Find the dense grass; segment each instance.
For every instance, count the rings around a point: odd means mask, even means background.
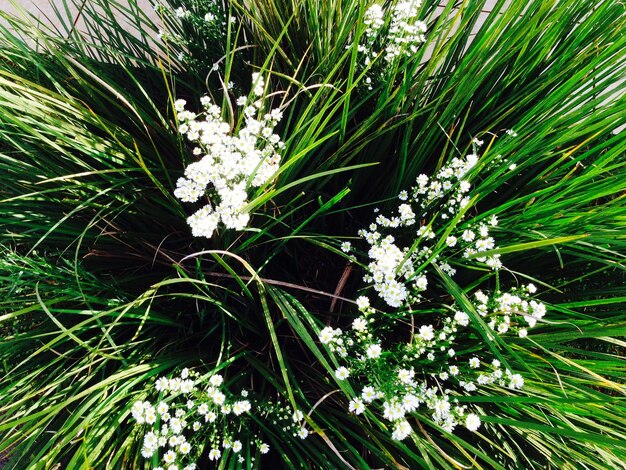
[[[157,25],[133,4],[94,0],[81,8],[85,27],[75,28],[64,7],[57,10],[61,26],[54,32],[35,20],[3,16],[12,26],[0,29],[0,359],[0,451],[10,455],[9,468],[145,468],[141,450],[144,429],[134,425],[130,410],[136,400],[155,399],[154,380],[190,368],[206,380],[215,371],[223,374],[231,391],[250,390],[253,399],[288,411],[303,410],[310,435],[304,441],[263,414],[251,414],[250,426],[273,449],[244,468],[622,468],[626,459],[624,260],[626,249],[625,166],[626,138],[614,131],[625,124],[626,100],[620,86],[626,53],[624,5],[612,1],[498,2],[491,13],[484,13],[485,1],[424,2],[418,15],[427,24],[426,43],[414,54],[387,67],[382,56],[364,70],[357,47],[369,1],[233,2],[222,6],[192,1],[168,2],[172,8],[184,6],[198,15],[181,19],[165,8]],[[473,329],[456,347],[461,360],[482,353],[500,358],[526,382],[519,392],[493,383],[458,400],[485,410],[479,430],[446,432],[423,410],[411,415],[412,434],[402,442],[391,438],[392,425],[375,410],[359,416],[348,412],[348,402],[360,392],[357,382],[340,381],[334,374],[342,359],[318,340],[323,326],[348,328],[358,313],[353,301],[362,293],[368,246],[356,234],[371,223],[375,206],[385,214],[397,206],[396,194],[413,186],[419,174],[434,174],[454,158],[476,151],[481,157],[469,175],[473,185],[465,215],[472,224],[498,217],[492,233],[506,269],[496,272],[456,259],[459,274],[453,278],[431,268],[428,295],[413,312],[375,304],[389,344],[403,341],[408,329],[443,316],[451,304],[473,316]],[[252,71],[267,76],[270,107],[282,106],[284,116],[277,129],[286,146],[275,180],[248,193],[252,219],[247,231],[222,230],[210,239],[193,238],[185,221],[193,207],[175,198],[176,181],[195,157],[178,131],[174,101],[183,97],[194,110],[207,92],[222,107],[224,119],[242,125],[234,100],[250,91]],[[549,311],[527,337],[503,336],[492,341],[487,326],[474,311],[471,294],[477,289],[505,290],[531,281]],[[237,18],[221,28],[198,26],[207,11]],[[468,222],[454,219],[436,229],[437,240],[445,237]],[[223,468],[239,468],[235,454],[224,452]],[[340,250],[344,240],[352,241],[354,259]],[[380,77],[369,90],[364,82],[372,70]],[[209,466],[207,447],[200,461]]]

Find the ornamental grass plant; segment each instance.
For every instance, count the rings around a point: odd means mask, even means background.
[[[497,2],[488,13],[485,1],[259,1],[159,0],[150,16],[133,1],[57,2],[55,28],[28,15],[1,14],[6,26],[0,26],[0,337],[0,454],[9,460],[4,468],[140,468],[163,469],[226,468],[404,469],[437,468],[623,468],[626,457],[626,322],[624,276],[626,252],[625,5],[607,0]]]

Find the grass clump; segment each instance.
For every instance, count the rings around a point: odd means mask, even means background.
[[[443,2],[206,2],[166,0],[147,16],[136,4],[96,0],[80,5],[82,24],[59,8],[56,30],[28,17],[2,16],[11,27],[0,29],[0,360],[0,452],[8,454],[7,468],[348,468],[620,468],[626,459],[624,410],[624,255],[626,251],[624,169],[626,101],[618,86],[624,63],[624,5],[608,1],[498,3],[486,14],[484,1]]]

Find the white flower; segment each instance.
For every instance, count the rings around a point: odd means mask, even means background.
[[[356,300],[358,308],[362,311],[370,307],[370,301],[368,297],[364,296],[359,296]]]
[[[239,453],[243,447],[241,442],[239,440],[235,440],[232,445],[232,449],[234,453]]]
[[[282,119],[283,115],[282,111],[279,109],[272,109],[270,113],[270,115],[271,119],[278,122],[279,121]]]
[[[163,459],[166,464],[173,464],[176,459],[176,454],[174,451],[170,450],[171,451],[168,451],[164,454]]]
[[[187,219],[188,224],[192,230],[192,234],[196,237],[202,237],[211,238],[219,223],[219,214],[213,211],[212,206],[208,205],[203,207]]]
[[[424,275],[420,275],[422,276],[417,277],[414,282],[415,288],[420,291],[424,291],[427,289],[428,283],[427,277]]]
[[[145,414],[145,422],[148,424],[154,424],[156,421],[157,417],[153,409],[149,409],[151,410],[147,410]]]
[[[266,454],[269,452],[270,448],[270,446],[269,445],[265,443],[261,443],[259,447],[259,452],[262,454]]]
[[[519,374],[512,374],[509,378],[509,388],[514,389],[520,389],[524,386],[524,381],[523,377]]]
[[[455,322],[462,326],[466,326],[468,325],[470,320],[468,315],[465,312],[461,311],[456,311],[455,314],[454,318]]]
[[[415,372],[413,368],[409,369],[400,369],[398,373],[398,377],[400,381],[401,382],[405,384],[410,384],[413,382],[413,378],[415,374]]]
[[[535,285],[531,283],[529,283],[526,287],[527,291],[532,294],[536,293],[537,289]]]
[[[211,386],[216,387],[220,386],[223,382],[223,380],[224,380],[222,376],[218,374],[214,375],[212,375],[209,380],[209,384],[210,382]]]
[[[457,242],[457,238],[453,236],[449,236],[446,240],[446,244],[450,247],[454,247],[455,246]]]
[[[522,328],[522,329],[519,330],[518,334],[520,338],[524,338],[527,337],[528,333],[527,329]]]
[[[480,361],[477,357],[473,357],[469,359],[469,364],[471,368],[476,368],[480,367]]]
[[[302,427],[298,430],[297,434],[299,438],[303,440],[307,438],[309,434],[308,430],[304,427]]]
[[[405,414],[405,410],[401,403],[394,399],[395,400],[389,401],[385,401],[383,404],[383,417],[391,421],[395,421],[404,418]]]
[[[371,344],[366,350],[366,354],[369,359],[376,359],[380,357],[382,352],[382,347],[378,344]]]
[[[358,415],[364,412],[365,408],[365,406],[362,399],[358,398],[355,398],[349,402],[349,411],[354,413]]]
[[[471,413],[466,416],[465,423],[465,427],[469,430],[473,432],[474,432],[480,427],[481,423],[479,416],[473,413]]]
[[[335,375],[337,379],[342,380],[344,380],[348,378],[350,374],[349,375],[349,371],[346,367],[342,366],[335,371]]]
[[[168,412],[169,408],[167,404],[165,402],[161,401],[158,405],[156,410],[159,415],[162,415]]]
[[[362,317],[358,317],[353,321],[352,325],[352,329],[359,332],[363,332],[367,331],[367,321],[366,319]]]
[[[176,417],[171,419],[169,423],[171,431],[175,434],[180,434],[182,431],[183,427],[183,423],[180,418]]]
[[[187,442],[185,441],[179,445],[178,450],[180,453],[186,455],[187,453],[188,455],[191,450],[191,445]]]
[[[395,423],[394,430],[392,434],[392,438],[400,441],[406,438],[412,431],[410,424],[405,420],[400,420]]]
[[[251,410],[251,405],[249,401],[247,400],[242,400],[234,403],[233,406],[232,410],[234,414],[238,416]]]
[[[165,377],[161,377],[156,381],[155,388],[158,392],[162,391],[166,391],[168,390],[169,380]]]
[[[209,453],[209,460],[218,460],[221,456],[221,452],[220,450],[216,448],[212,448],[210,452]]]
[[[346,242],[342,242],[340,246],[341,250],[346,253],[349,253],[351,249],[351,243],[348,241],[344,241]]]
[[[225,395],[221,392],[217,390],[211,396],[215,404],[219,405],[223,405],[225,401]]]
[[[406,204],[401,204],[398,209],[399,209],[399,213],[401,221],[406,223],[404,224],[407,225],[411,225],[411,222],[414,222],[415,218],[415,214],[412,209],[410,205]]]
[[[378,398],[378,394],[374,388],[374,387],[370,386],[366,386],[363,390],[361,395],[364,402],[369,403],[373,401],[374,399]]]
[[[153,456],[155,449],[153,448],[144,446],[141,451],[142,458],[143,457],[147,459]]]
[[[410,413],[416,410],[419,406],[421,402],[419,398],[415,394],[409,393],[403,397],[402,402],[402,408],[406,411],[404,412]]]
[[[144,413],[144,402],[140,401],[136,401],[133,405],[131,409],[131,411],[133,418],[139,423],[137,424],[142,424],[145,422]]]
[[[189,394],[193,389],[194,388],[194,384],[193,380],[186,379],[188,380],[182,380],[180,386],[180,391],[185,394]]]
[[[254,87],[253,92],[254,95],[258,97],[259,96],[263,95],[265,83],[263,78],[260,74],[255,72],[256,73],[252,73],[252,83]]]
[[[429,341],[433,339],[434,337],[433,325],[422,325],[419,330],[418,336],[423,340],[425,341]]]
[[[177,112],[183,112],[186,104],[186,101],[182,99],[175,100],[174,107]]]
[[[319,339],[320,337],[320,342],[324,344],[328,344],[332,342],[335,338],[337,336],[341,334],[341,330],[339,329],[334,329],[331,327],[324,327],[320,332]]]
[[[475,234],[473,231],[469,230],[465,230],[462,235],[462,239],[467,242],[470,242],[474,240],[475,238]]]

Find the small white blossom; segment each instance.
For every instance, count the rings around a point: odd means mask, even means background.
[[[218,374],[217,374],[210,377],[209,382],[212,385],[210,386],[216,387],[220,386],[223,382],[223,380],[224,380],[222,376]]]
[[[362,311],[370,307],[370,302],[368,297],[364,296],[359,296],[356,300],[358,308]]]
[[[524,381],[523,377],[519,374],[512,374],[509,378],[509,388],[514,389],[520,389],[524,386]]]
[[[183,442],[179,445],[178,450],[181,454],[186,455],[191,451],[191,446],[187,441]]]
[[[375,387],[369,386],[365,386],[362,392],[362,398],[364,402],[369,403],[370,403],[377,398],[378,398],[378,394],[374,388]]]
[[[369,359],[376,359],[380,357],[382,352],[382,347],[378,344],[373,344],[367,347],[366,354]]]
[[[412,431],[410,424],[405,420],[400,420],[395,423],[394,430],[392,434],[392,438],[400,441],[406,438]]]
[[[416,372],[412,369],[400,369],[398,373],[398,377],[400,381],[401,382],[405,384],[410,384],[413,382],[413,378]]]
[[[166,464],[172,464],[176,459],[176,454],[174,451],[170,450],[171,451],[168,451],[164,454],[163,459]]]
[[[473,432],[474,432],[480,427],[481,421],[478,415],[474,414],[475,413],[471,413],[466,416],[465,423],[465,427],[469,430]]]
[[[359,317],[354,320],[352,324],[352,328],[356,331],[360,332],[364,332],[367,331],[367,321],[364,317]]]
[[[429,341],[433,339],[434,337],[433,325],[422,325],[419,330],[418,336],[423,340],[425,341]]]
[[[239,401],[236,401],[233,405],[232,410],[234,414],[238,416],[251,410],[251,405],[249,401],[247,400],[243,400]]]
[[[335,371],[335,375],[337,379],[342,380],[344,380],[348,378],[350,374],[348,369],[346,367],[342,366]]]
[[[363,413],[365,410],[365,406],[362,399],[358,398],[355,398],[349,402],[349,411],[354,413],[358,415],[359,414]]]

